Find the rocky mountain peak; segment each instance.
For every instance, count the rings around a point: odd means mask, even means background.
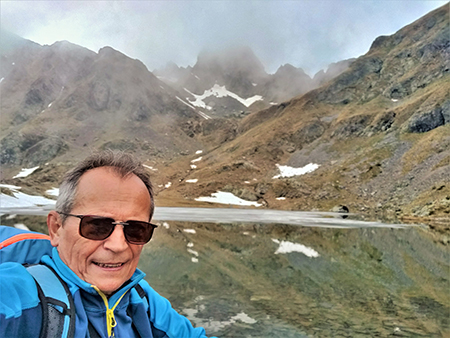
[[[23,38],[17,35],[2,28],[0,28],[0,54],[3,56],[7,55],[12,52],[20,48],[28,46],[38,47],[39,44]]]
[[[256,56],[251,48],[247,46],[239,46],[237,47],[232,47],[218,51],[212,51],[204,50],[199,54],[196,65],[192,68],[194,72],[202,72],[205,70],[213,70],[218,67],[221,72],[230,73],[230,74],[242,72],[248,74],[251,78],[251,80],[256,80],[267,75],[261,62]]]

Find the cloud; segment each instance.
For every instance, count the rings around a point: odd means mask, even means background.
[[[182,66],[193,65],[199,52],[206,48],[218,48],[235,44],[250,46],[269,72],[274,72],[281,64],[290,63],[297,67],[301,67],[311,75],[331,63],[366,53],[376,36],[391,34],[435,8],[443,5],[447,1],[368,0],[300,1],[122,1],[7,1],[1,0],[1,18],[2,26],[21,36],[42,44],[50,44],[59,40],[67,40],[95,51],[107,45],[119,50],[131,57],[141,59],[151,71],[171,60]]]

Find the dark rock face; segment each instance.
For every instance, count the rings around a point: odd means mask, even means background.
[[[446,101],[445,101],[443,105],[442,106],[442,110],[441,112],[443,116],[444,120],[444,124],[449,124],[450,122],[450,99]]]
[[[331,136],[340,139],[349,137],[360,136],[362,135],[364,130],[369,124],[372,118],[371,116],[367,115],[357,115],[359,116],[354,116],[339,122],[337,124],[334,131]]]
[[[442,112],[442,108],[438,106],[433,109],[432,110],[420,113],[417,113],[410,118],[408,126],[408,131],[415,133],[421,133],[429,131],[434,129],[445,124],[445,120]]]
[[[39,133],[21,134],[17,134],[13,133],[4,138],[0,141],[1,151],[1,165],[17,165],[32,166],[44,163],[63,153],[67,148],[67,146],[63,140],[58,137],[47,137]]]
[[[302,147],[303,144],[308,144],[312,142],[321,136],[322,136],[326,129],[325,125],[321,121],[316,121],[300,129],[292,135],[291,140],[297,147]]]
[[[27,166],[33,166],[41,164],[51,160],[57,156],[63,153],[68,150],[68,146],[63,140],[58,137],[51,137],[43,140],[39,142],[25,151],[22,162],[22,165]]]
[[[340,75],[324,90],[318,94],[318,99],[327,103],[342,103],[347,104],[351,102],[355,99],[355,95],[352,90],[347,90],[351,86],[355,86],[359,83],[366,77],[372,74],[380,72],[383,66],[383,61],[381,58],[373,56],[366,56],[358,59],[352,63],[349,69]]]

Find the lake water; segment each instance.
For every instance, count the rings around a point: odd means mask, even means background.
[[[450,258],[449,247],[435,240],[424,226],[365,222],[330,213],[309,213],[248,209],[157,208],[154,220],[160,223],[151,242],[144,247],[139,267],[146,273],[148,282],[160,293],[170,300],[174,308],[186,316],[196,325],[205,327],[208,334],[223,337],[385,337],[389,336],[414,337],[450,337]],[[2,210],[2,213],[44,215],[48,209]]]

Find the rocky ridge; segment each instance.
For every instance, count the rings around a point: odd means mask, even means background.
[[[192,67],[182,68],[170,61],[164,68],[155,70],[155,74],[169,85],[174,86],[181,93],[185,95],[184,99],[197,106],[194,102],[196,96],[204,96],[215,86],[224,88],[243,99],[248,99],[250,103],[244,103],[229,96],[224,97],[219,93],[211,93],[204,101],[208,114],[218,117],[229,116],[244,116],[250,113],[288,100],[295,96],[303,94],[345,71],[353,60],[347,60],[330,66],[327,72],[321,71],[313,79],[304,72],[301,68],[297,68],[289,64],[283,65],[273,74],[267,74],[261,62],[249,47],[232,47],[217,52],[203,51],[198,57],[197,63]],[[251,98],[256,98],[252,102]]]

